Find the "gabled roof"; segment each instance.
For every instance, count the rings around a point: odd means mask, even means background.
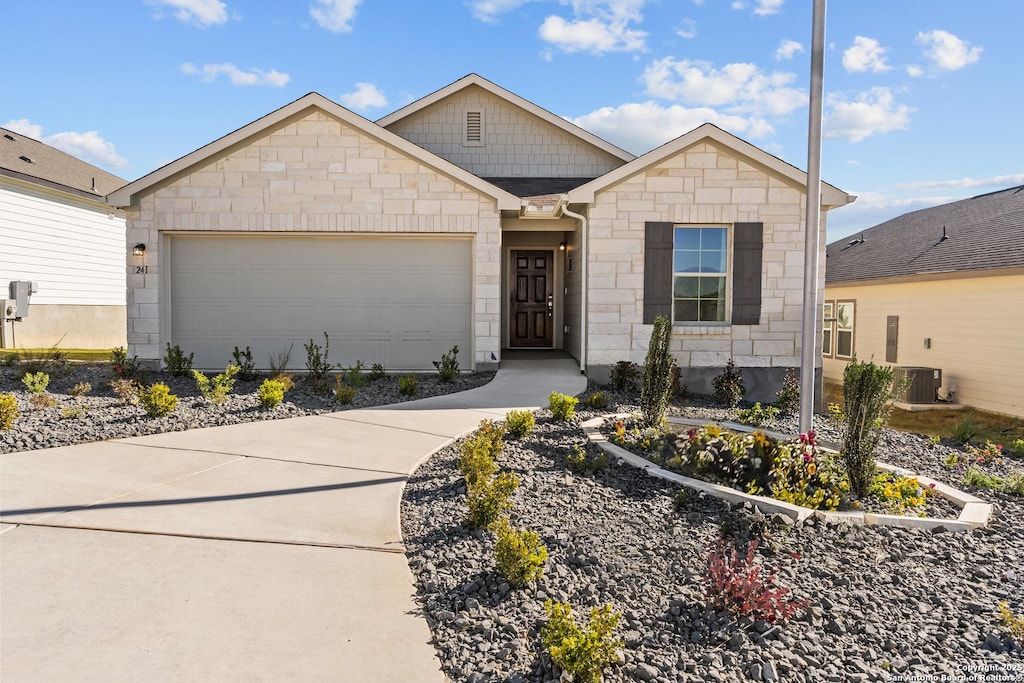
[[[570,135],[611,155],[627,163],[636,157],[632,154],[519,96],[474,73],[472,73],[376,121],[381,127],[388,127],[421,111],[450,96],[471,86],[477,86],[544,121]]]
[[[50,188],[101,201],[104,195],[124,185],[127,181],[42,142],[0,127],[0,174]]]
[[[839,240],[827,246],[826,283],[835,283],[955,271],[968,271],[1015,267],[1024,267],[1024,186],[1019,186],[935,207],[911,212],[890,220],[857,234]]]
[[[762,167],[766,172],[789,180],[798,186],[806,186],[807,176],[805,172],[710,123],[706,123],[691,131],[569,192],[569,203],[592,203],[597,192],[640,172],[690,147],[707,140],[729,149],[753,164]],[[821,205],[828,209],[846,205],[856,199],[828,183],[821,182]]]
[[[499,210],[519,210],[521,203],[519,198],[471,173],[383,128],[319,94],[312,92],[227,135],[109,194],[106,199],[109,204],[122,207],[131,205],[134,197],[165,181],[218,156],[234,146],[256,136],[307,110],[318,109],[340,120],[346,124],[428,166],[496,200]]]

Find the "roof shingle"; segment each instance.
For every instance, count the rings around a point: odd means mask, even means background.
[[[51,187],[73,191],[77,194],[102,199],[107,194],[124,185],[127,181],[53,147],[10,130],[0,128],[0,173]]]

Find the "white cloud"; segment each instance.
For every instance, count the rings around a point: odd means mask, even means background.
[[[1024,173],[1017,173],[983,178],[974,178],[966,177],[958,179],[917,181],[898,184],[893,187],[900,190],[921,190],[941,188],[961,188],[965,189],[982,188],[991,188],[996,189],[1016,186],[1024,184]]]
[[[755,14],[765,16],[778,13],[785,0],[758,0],[754,10]]]
[[[339,101],[349,109],[360,110],[383,107],[387,105],[387,100],[385,96],[373,83],[367,82],[358,82],[353,92],[343,94],[339,97]]]
[[[681,25],[675,30],[675,34],[685,39],[694,39],[697,35],[697,26],[696,21],[690,18],[684,18],[681,23]]]
[[[787,38],[781,42],[775,53],[775,58],[777,61],[788,60],[794,57],[797,52],[804,52],[805,48],[801,43]]]
[[[915,78],[922,76],[924,74],[924,70],[920,67],[916,65],[909,65],[906,67],[906,71],[909,76]]]
[[[352,22],[355,17],[356,11],[362,0],[315,0],[315,5],[311,6],[309,11],[310,15],[320,27],[334,33],[347,33],[352,31]]]
[[[226,75],[234,86],[247,86],[262,85],[274,87],[282,87],[290,81],[290,75],[275,70],[265,71],[255,68],[245,71],[230,63],[208,64],[198,67],[191,63],[182,64],[182,72],[187,75],[199,76],[202,81],[212,82],[220,75]]]
[[[128,162],[116,152],[115,145],[101,137],[97,131],[80,132],[68,131],[44,137],[42,126],[32,123],[27,119],[19,119],[6,122],[1,127],[41,141],[89,163],[110,168],[118,169],[128,167]]]
[[[628,52],[645,50],[647,33],[631,27],[631,24],[642,22],[642,10],[645,0],[563,0],[563,4],[571,4],[574,17],[568,20],[558,15],[547,16],[538,31],[543,40],[566,52],[586,51],[596,55],[608,52]]]
[[[182,22],[204,28],[214,25],[223,24],[228,21],[228,17],[225,3],[218,0],[150,0],[150,4],[171,8],[175,18]]]
[[[859,93],[852,102],[841,95],[833,95],[828,99],[832,110],[824,117],[823,128],[825,137],[829,139],[841,138],[853,142],[861,141],[871,136],[908,128],[910,121],[909,114],[916,110],[906,105],[897,105],[890,89],[886,87],[876,87],[868,91]]]
[[[645,70],[642,76],[648,94],[661,98],[704,106],[728,106],[728,113],[752,113],[760,115],[785,115],[803,106],[806,102],[805,92],[788,86],[795,78],[795,74],[782,72],[764,73],[753,63],[733,63],[716,70],[711,63],[694,60],[676,60],[670,57],[652,62]]]
[[[918,43],[925,46],[924,54],[938,69],[948,71],[958,70],[970,64],[978,61],[983,50],[981,47],[969,47],[969,43],[944,30],[935,30],[927,32],[919,32],[916,39]]]
[[[862,36],[856,36],[853,45],[844,51],[842,62],[845,69],[849,72],[863,72],[870,71],[874,73],[889,71],[892,67],[887,64],[885,56],[886,48],[881,47],[877,40]]]
[[[707,122],[713,123],[735,134],[745,134],[753,138],[761,138],[775,131],[768,122],[761,118],[724,114],[712,108],[703,107],[690,108],[679,105],[664,106],[651,101],[640,103],[629,103],[614,107],[604,107],[582,116],[570,120],[577,125],[628,150],[638,154],[646,152],[679,136]]]
[[[499,15],[505,12],[510,11],[528,2],[530,0],[471,0],[468,4],[474,17],[481,21],[488,23],[496,23]]]

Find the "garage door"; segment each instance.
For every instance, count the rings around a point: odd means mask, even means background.
[[[170,237],[170,343],[179,345],[185,353],[194,352],[196,368],[223,368],[230,360],[233,346],[251,346],[258,367],[267,367],[269,356],[292,347],[290,367],[302,370],[306,356],[303,345],[311,339],[322,345],[324,330],[330,335],[330,361],[348,367],[360,359],[368,366],[380,362],[389,370],[432,369],[431,363],[454,345],[459,345],[461,359],[469,358],[471,321],[471,240],[463,239],[367,238],[360,237],[179,235]]]

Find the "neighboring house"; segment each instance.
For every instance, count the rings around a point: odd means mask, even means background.
[[[891,365],[940,369],[945,387],[956,386],[955,400],[959,403],[1024,418],[1024,319],[1020,314],[1024,292],[1024,185],[903,215],[827,246],[827,260],[823,347],[825,380],[841,384],[844,367],[852,357]]]
[[[798,366],[802,294],[804,173],[709,123],[638,158],[476,75],[470,75],[373,123],[314,92],[110,194],[108,202],[128,212],[128,243],[145,242],[148,250],[135,263],[147,273],[129,277],[129,344],[139,358],[157,362],[168,342],[196,355],[197,367],[224,367],[234,345],[250,345],[259,361],[293,346],[292,366],[302,368],[302,344],[330,333],[330,360],[345,365],[380,362],[390,369],[426,369],[448,349],[458,344],[463,367],[494,368],[506,349],[550,348],[567,350],[590,376],[603,380],[619,359],[642,362],[655,315],[675,317],[674,350],[691,390],[709,390],[708,380],[733,356],[754,396],[774,394],[786,368]],[[822,183],[822,207],[830,209],[853,201],[847,194]]]
[[[0,301],[8,298],[10,281],[31,281],[36,289],[20,321],[0,319],[0,348],[48,348],[56,344],[66,348],[106,348],[126,344],[126,294],[125,217],[104,202],[104,196],[127,182],[42,142],[0,127]]]

